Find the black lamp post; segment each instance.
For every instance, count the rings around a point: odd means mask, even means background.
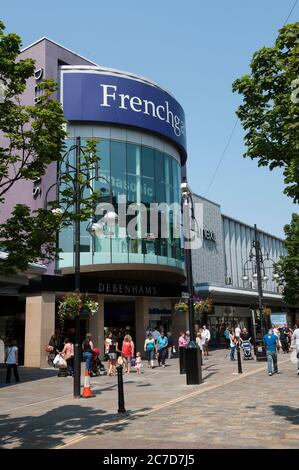
[[[273,265],[274,261],[269,257],[268,253],[263,253],[260,243],[259,239],[259,235],[256,224],[254,226],[254,240],[253,240],[248,260],[244,263],[242,280],[246,281],[250,280],[247,274],[247,271],[253,271],[252,277],[257,280],[258,294],[258,309],[260,313],[261,323],[261,336],[263,337],[266,327],[263,315],[264,300],[263,295],[263,286],[262,282],[269,280],[265,273],[267,269],[271,269],[271,266],[266,267],[264,264],[266,260],[271,262]],[[255,320],[253,321],[254,335],[254,342],[256,342],[256,337]],[[275,274],[273,276],[274,280],[275,279],[279,278],[279,275]],[[247,267],[248,263],[251,263],[251,267]]]
[[[202,383],[201,352],[196,343],[195,332],[194,309],[194,291],[192,265],[192,255],[190,243],[191,241],[191,221],[195,222],[194,211],[194,205],[191,191],[186,180],[184,180],[181,185],[182,203],[183,213],[185,217],[185,231],[186,235],[184,237],[185,245],[184,250],[187,282],[188,300],[189,329],[190,331],[190,341],[186,347],[185,356],[186,375],[187,385],[196,385]],[[191,220],[190,217],[190,203],[191,205]],[[187,209],[188,213],[185,212]]]
[[[57,181],[49,187],[45,196],[44,205],[46,209],[48,205],[48,195],[52,188],[56,185],[56,201],[59,202],[60,189],[60,185],[62,181],[71,189],[72,193],[71,201],[69,201],[68,206],[75,205],[75,222],[74,226],[75,238],[74,248],[75,254],[75,267],[74,288],[75,292],[80,292],[80,209],[84,191],[87,187],[92,191],[90,181],[94,179],[98,179],[98,166],[96,161],[94,168],[81,168],[81,153],[85,151],[81,146],[81,139],[77,136],[75,145],[72,145],[62,157],[57,177]],[[74,383],[73,394],[74,398],[80,398],[81,372],[81,356],[80,333],[80,316],[76,314],[75,323],[74,365]],[[75,149],[75,164],[70,163],[70,155]],[[95,171],[95,176],[90,178],[90,171]],[[65,170],[62,171],[62,164],[65,164]],[[82,182],[82,175],[86,179]]]

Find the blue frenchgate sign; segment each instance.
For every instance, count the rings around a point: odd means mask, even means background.
[[[169,138],[178,145],[185,159],[186,156],[186,142],[185,119],[183,108],[170,94],[158,87],[134,78],[104,73],[91,69],[85,71],[79,70],[62,71],[62,100],[65,117],[68,121],[90,121],[119,124],[133,126],[156,132]]]

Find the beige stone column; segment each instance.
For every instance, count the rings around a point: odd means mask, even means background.
[[[145,333],[147,328],[149,324],[149,314],[148,307],[149,303],[148,298],[145,297],[135,298],[135,321],[136,339],[135,352],[140,352],[144,357],[144,347]]]
[[[37,367],[42,368],[48,366],[47,361],[48,354],[45,352],[45,348],[55,331],[55,292],[42,292],[37,294],[28,295],[26,299],[25,322],[25,352],[24,365],[27,367]]]
[[[104,296],[98,295],[96,300],[99,304],[99,308],[98,313],[93,316],[90,316],[89,321],[89,331],[92,335],[92,339],[95,347],[99,347],[101,356],[103,356],[104,352]]]
[[[173,300],[172,303],[172,335],[177,347],[177,343],[179,336],[180,331],[184,331],[188,330],[189,326],[188,312],[176,312],[174,306],[179,301],[177,300]]]

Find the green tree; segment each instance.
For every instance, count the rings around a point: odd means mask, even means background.
[[[33,106],[21,106],[21,96],[26,87],[26,81],[34,75],[35,64],[33,59],[16,60],[20,53],[21,39],[15,34],[4,34],[4,25],[0,20],[0,132],[3,144],[0,148],[0,212],[5,202],[5,198],[18,180],[35,180],[43,175],[51,162],[60,161],[63,152],[66,133],[64,129],[65,120],[60,102],[50,97],[58,89],[52,80],[44,80],[40,86],[41,94],[37,103]],[[15,206],[8,220],[4,221],[0,224],[0,248],[6,252],[6,258],[0,261],[0,274],[10,274],[26,270],[29,262],[48,261],[53,260],[59,251],[56,245],[56,233],[62,226],[70,224],[77,216],[73,213],[74,193],[71,183],[73,176],[65,173],[60,180],[61,185],[60,198],[62,211],[53,211],[42,208],[32,212],[29,207],[21,203],[22,199],[20,194],[20,203]],[[99,159],[96,154],[96,141],[90,140],[86,146],[86,152],[82,152],[82,159],[79,177],[82,185],[89,179],[89,174],[83,171]],[[91,214],[95,203],[96,193],[91,197],[85,197],[82,201],[82,209],[78,217],[85,221]],[[59,202],[53,200],[49,207],[58,208]]]
[[[237,109],[237,114],[246,132],[245,137],[246,150],[244,157],[258,160],[258,166],[268,166],[270,170],[278,167],[283,169],[285,186],[284,193],[293,199],[294,204],[299,202],[299,44],[299,22],[287,25],[280,29],[274,47],[268,48],[264,47],[255,53],[250,64],[251,74],[236,80],[233,84],[233,91],[243,94],[243,104]],[[299,214],[293,214],[291,223],[285,226],[286,239],[284,243],[287,253],[276,266],[276,270],[280,275],[285,284],[284,291],[284,298],[287,303],[294,303],[299,301]]]
[[[253,159],[258,159],[258,166],[268,166],[270,170],[279,167],[283,169],[285,188],[284,192],[295,202],[299,202],[299,92],[299,22],[285,26],[280,30],[274,47],[264,47],[254,53],[250,66],[252,72],[233,82],[233,91],[243,95],[243,104],[237,109],[237,114],[246,132],[245,136],[246,152],[243,156]]]
[[[285,302],[288,304],[296,304],[299,300],[299,215],[293,213],[291,223],[284,227],[285,236],[284,245],[287,251],[287,255],[281,257],[279,261],[275,266],[275,272],[279,274],[281,281],[285,283],[283,294]]]

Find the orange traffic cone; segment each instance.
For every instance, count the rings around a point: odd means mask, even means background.
[[[85,372],[85,376],[84,387],[82,397],[84,398],[88,398],[96,396],[92,393],[90,385],[90,378],[88,369],[86,367]]]

